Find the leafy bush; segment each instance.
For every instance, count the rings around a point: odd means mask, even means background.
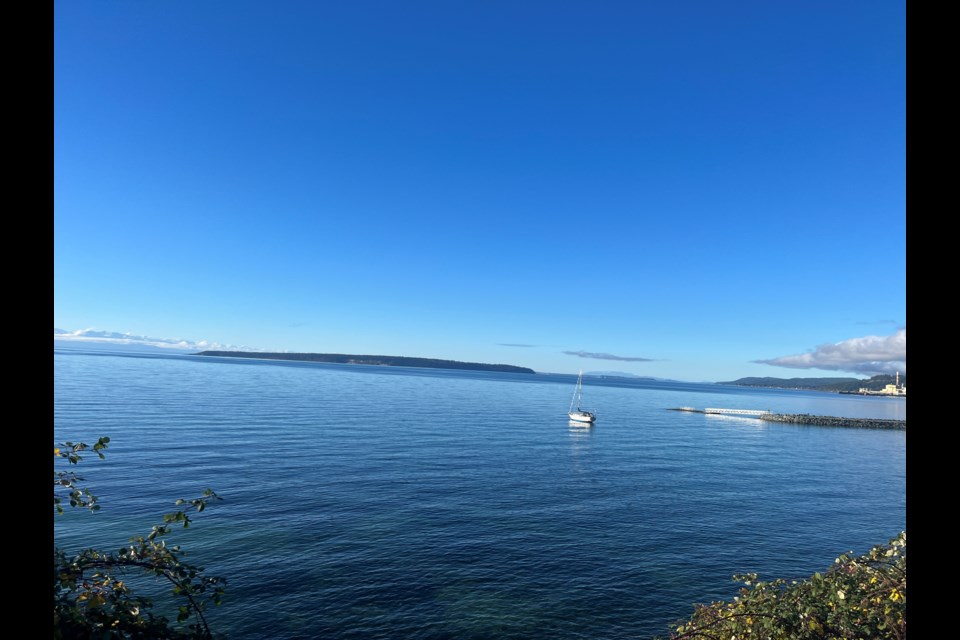
[[[164,638],[213,638],[204,614],[207,603],[220,604],[226,582],[225,578],[205,576],[202,568],[184,562],[182,549],[177,545],[168,546],[164,539],[177,524],[187,527],[191,524],[190,510],[201,512],[213,501],[221,499],[208,488],[199,498],[175,501],[178,510],[163,516],[163,522],[153,527],[148,535],[130,538],[130,544],[114,552],[87,548],[71,556],[54,546],[54,638],[66,640],[76,638],[124,638],[137,639]],[[110,439],[104,436],[91,446],[84,443],[66,442],[55,448],[54,503],[56,515],[63,515],[63,503],[68,501],[70,506],[96,511],[101,507],[89,489],[78,486],[84,479],[73,470],[56,469],[65,462],[75,466],[82,460],[81,452],[92,451],[102,458]],[[139,576],[146,576],[169,583],[176,603],[177,623],[173,624],[164,616],[153,613],[152,599],[134,594],[129,583]]]
[[[886,545],[878,545],[862,556],[852,558],[852,552],[839,556],[829,570],[802,581],[780,579],[769,582],[758,582],[756,574],[736,575],[733,579],[745,585],[731,602],[716,602],[706,605],[697,605],[691,619],[678,625],[670,637],[674,640],[685,638],[733,639],[764,638],[816,639],[837,638],[906,639],[906,532],[902,532]]]

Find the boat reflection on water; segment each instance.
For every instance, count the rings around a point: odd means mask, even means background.
[[[573,420],[569,420],[569,427],[571,455],[574,472],[579,474],[587,470],[582,466],[585,460],[589,455],[591,447],[591,437],[593,429],[589,423],[585,423]]]
[[[569,420],[568,424],[571,435],[575,435],[581,437],[590,435],[594,428],[591,423],[587,423],[573,420]]]

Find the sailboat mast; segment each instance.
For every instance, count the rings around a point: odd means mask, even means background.
[[[580,370],[578,374],[578,378],[574,393],[571,402],[570,410],[572,413],[574,401],[576,403],[578,413],[581,409],[582,401],[582,370]]]
[[[574,402],[577,401],[577,395],[580,388],[580,379],[578,376],[578,381],[573,394],[570,405],[569,412],[572,413],[573,411]]]

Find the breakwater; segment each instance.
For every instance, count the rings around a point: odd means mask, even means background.
[[[780,414],[759,410],[721,409],[698,409],[691,407],[680,407],[669,410],[706,414],[711,415],[735,415],[741,417],[749,417],[771,422],[820,426],[854,428],[896,430],[906,430],[906,420],[899,420],[864,418],[854,418],[805,414]]]
[[[826,416],[821,416],[806,414],[787,414],[766,413],[756,416],[761,420],[773,422],[853,428],[900,430],[906,430],[906,420],[897,420],[862,418],[853,418]]]

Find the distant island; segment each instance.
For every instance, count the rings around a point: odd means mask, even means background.
[[[585,371],[583,375],[585,376],[608,378],[626,378],[636,380],[643,380],[654,381],[659,379],[648,376],[641,376],[633,373],[613,371]]]
[[[534,374],[536,372],[529,368],[503,364],[489,364],[427,358],[396,356],[340,354],[255,352],[226,351],[204,351],[194,355],[260,359],[347,364],[376,365],[483,371],[487,371]]]
[[[787,379],[771,377],[747,377],[733,381],[716,383],[737,386],[811,390],[840,393],[856,393],[863,389],[882,391],[889,385],[897,384],[897,377],[890,375],[877,375],[868,379],[846,378],[793,378]],[[906,375],[899,375],[899,384],[906,387]]]
[[[622,378],[634,381],[653,382],[685,382],[679,380],[649,376],[643,376],[633,373],[614,371],[586,371],[582,374],[586,377],[609,378]]]

